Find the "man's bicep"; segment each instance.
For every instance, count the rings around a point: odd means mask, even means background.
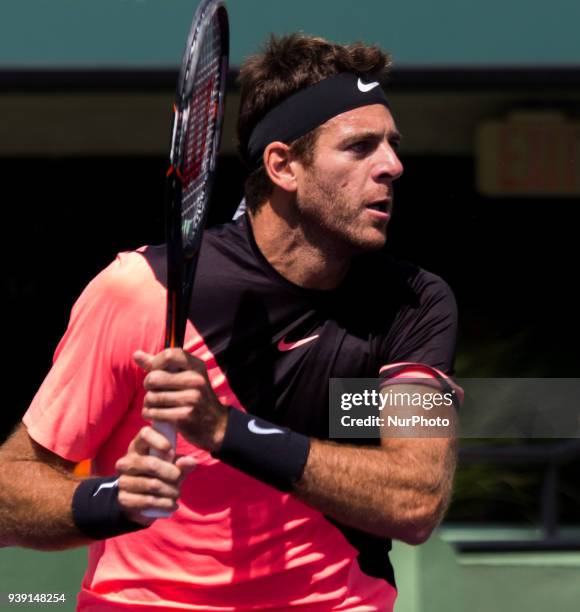
[[[72,473],[77,463],[62,458],[39,444],[29,435],[27,429],[24,424],[20,424],[12,434],[0,448],[0,463],[18,462],[25,461],[34,461],[42,463],[64,472]]]
[[[56,350],[54,362],[23,418],[31,437],[44,447],[62,457],[75,462],[97,457],[105,445],[116,445],[116,432],[131,409],[140,409],[143,374],[133,360],[134,351],[139,349],[154,353],[163,344],[163,296],[147,263],[138,253],[120,256],[88,284],[75,304],[68,327]],[[121,445],[126,450],[124,439]]]
[[[431,274],[424,273],[427,281],[421,291],[419,306],[403,310],[390,331],[381,356],[381,366],[410,362],[426,364],[449,375],[453,373],[453,369],[457,332],[457,304],[451,288],[440,278]]]

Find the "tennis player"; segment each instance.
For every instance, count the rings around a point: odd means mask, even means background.
[[[393,208],[393,185],[404,170],[397,154],[400,137],[383,87],[391,59],[378,48],[361,44],[343,46],[300,34],[270,39],[262,53],[248,59],[240,70],[239,148],[251,171],[245,186],[246,213],[233,222],[207,231],[202,245],[184,349],[164,349],[165,271],[163,247],[148,247],[122,254],[89,284],[73,308],[68,328],[57,349],[53,366],[17,430],[0,452],[0,539],[3,544],[50,550],[90,544],[88,566],[79,596],[79,610],[275,610],[392,611],[397,593],[389,553],[392,538],[414,545],[424,543],[441,520],[449,501],[455,465],[454,438],[379,438],[345,444],[329,440],[328,382],[331,377],[379,377],[384,390],[419,375],[426,383],[412,386],[423,393],[451,383],[457,311],[451,289],[436,275],[390,257],[383,249]],[[176,457],[163,437],[146,424],[153,419],[174,423],[179,431]],[[93,477],[85,479],[72,475],[76,462],[91,457]],[[141,511],[152,507],[174,512],[169,519],[144,518]]]

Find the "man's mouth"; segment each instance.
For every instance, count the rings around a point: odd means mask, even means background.
[[[379,212],[384,213],[388,213],[390,206],[390,200],[382,200],[380,201],[374,202],[366,205],[366,208]]]

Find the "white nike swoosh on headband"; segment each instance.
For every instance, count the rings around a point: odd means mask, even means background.
[[[376,87],[379,86],[379,82],[376,81],[368,83],[363,83],[360,78],[358,78],[357,85],[358,89],[362,92],[365,93],[370,91]]]
[[[258,425],[255,419],[248,422],[248,429],[253,433],[262,435],[273,434],[284,434],[283,430],[276,428],[264,428]]]
[[[120,479],[116,479],[116,480],[109,483],[105,483],[100,485],[93,495],[94,496],[95,496],[103,489],[107,489],[117,487]]]

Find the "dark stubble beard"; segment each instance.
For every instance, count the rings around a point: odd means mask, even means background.
[[[313,170],[309,170],[308,179],[304,188],[297,198],[296,206],[299,222],[308,241],[334,257],[343,257],[350,258],[359,253],[379,250],[384,244],[384,240],[380,243],[370,243],[357,234],[355,230],[361,212],[350,203],[336,185],[325,181]]]

